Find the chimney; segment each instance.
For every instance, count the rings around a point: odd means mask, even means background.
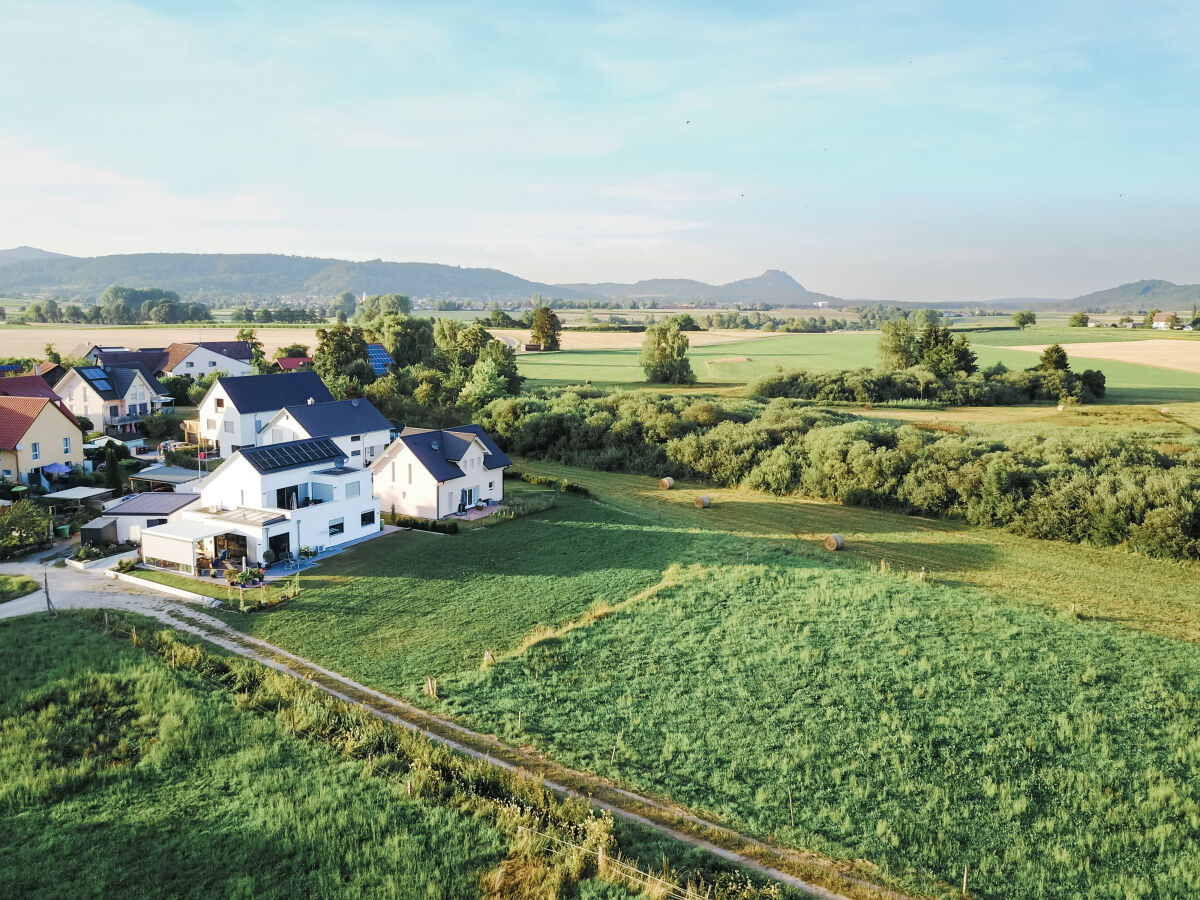
[[[314,398],[310,396],[307,400],[307,404],[310,405],[314,405]]]

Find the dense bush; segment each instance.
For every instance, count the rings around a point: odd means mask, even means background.
[[[1078,374],[1066,369],[1035,369],[1011,371],[999,365],[991,369],[968,375],[960,373],[942,378],[923,368],[886,371],[865,369],[819,373],[799,371],[768,376],[750,384],[749,391],[752,396],[767,398],[783,397],[824,402],[880,403],[889,401],[920,400],[950,405],[1014,405],[1038,401],[1090,403],[1105,395],[1105,378],[1102,372],[1091,369]]]
[[[452,520],[436,520],[393,514],[384,514],[384,522],[390,525],[445,534],[457,534],[459,530],[458,522]]]
[[[724,401],[571,388],[497,401],[482,410],[477,420],[511,453],[604,470],[693,478],[719,485],[741,485],[778,494],[800,494],[849,504],[933,516],[952,516],[1034,537],[1106,546],[1124,544],[1141,553],[1166,558],[1200,558],[1200,447],[1190,445],[1167,454],[1140,435],[1086,432],[1051,437],[1026,436],[1004,439],[857,418],[846,413],[811,408],[796,400]]]
[[[548,476],[543,476],[517,470],[509,466],[505,473],[506,477],[516,477],[532,485],[553,487],[561,493],[570,493],[588,497],[590,493],[586,487],[570,482],[566,479],[558,479]]]

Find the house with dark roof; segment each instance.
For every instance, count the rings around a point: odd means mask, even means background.
[[[149,370],[140,364],[117,367],[86,366],[73,368],[56,384],[55,389],[71,412],[77,417],[87,417],[98,431],[117,436],[136,434],[142,417],[171,406],[174,401]]]
[[[154,492],[144,493],[134,493],[106,502],[103,508],[103,517],[114,519],[116,542],[139,542],[143,529],[166,524],[171,517],[186,508],[199,503],[199,494]]]
[[[258,436],[260,445],[276,444],[306,438],[326,437],[332,439],[347,457],[347,464],[359,467],[368,467],[388,446],[392,432],[391,423],[365,398],[322,403],[309,403],[285,407],[263,426]]]
[[[503,471],[512,462],[478,424],[446,429],[427,429],[405,428],[371,467],[374,489],[383,510],[401,515],[435,519],[464,512],[476,506],[499,504],[503,498]]]
[[[211,372],[221,371],[233,377],[251,374],[252,368],[252,351],[247,341],[212,341],[208,342],[175,342],[164,348],[139,348],[92,346],[83,357],[97,366],[120,366],[141,365],[156,376],[171,375],[189,375],[196,378]]]
[[[47,474],[65,474],[71,467],[83,464],[82,435],[77,422],[49,398],[0,396],[0,472],[4,481],[41,485]]]
[[[315,372],[297,372],[289,374],[273,374],[218,378],[212,385],[199,405],[198,419],[195,428],[203,445],[218,448],[222,457],[229,457],[236,449],[256,446],[261,429],[286,406],[332,402],[334,398]]]
[[[219,560],[256,564],[296,557],[303,546],[321,551],[380,533],[379,500],[372,495],[370,471],[345,465],[346,455],[328,438],[311,438],[266,446],[239,448],[199,485],[199,503],[171,516],[167,523],[141,531],[143,556],[149,565],[192,573]]]

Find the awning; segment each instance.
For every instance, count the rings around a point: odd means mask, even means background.
[[[44,495],[41,499],[47,501],[82,501],[114,493],[112,488],[107,488],[75,487]],[[50,465],[43,468],[49,471]]]
[[[62,463],[54,462],[41,467],[43,472],[54,475],[59,475],[71,473],[71,467]]]
[[[168,540],[196,542],[225,533],[229,528],[192,520],[179,520],[141,530],[143,536],[153,536]]]
[[[224,533],[227,529],[213,526],[207,523],[187,520],[180,520],[148,528],[142,529],[140,535],[143,558],[149,561],[160,560],[194,568],[196,561],[196,542]]]

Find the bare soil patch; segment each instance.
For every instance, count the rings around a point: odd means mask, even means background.
[[[1061,344],[1069,357],[1126,362],[1192,373],[1200,373],[1200,341],[1169,339],[1151,339],[1122,342],[1083,342]],[[1047,345],[1027,345],[1023,346],[1010,346],[1003,349],[1018,350],[1041,353]]]

